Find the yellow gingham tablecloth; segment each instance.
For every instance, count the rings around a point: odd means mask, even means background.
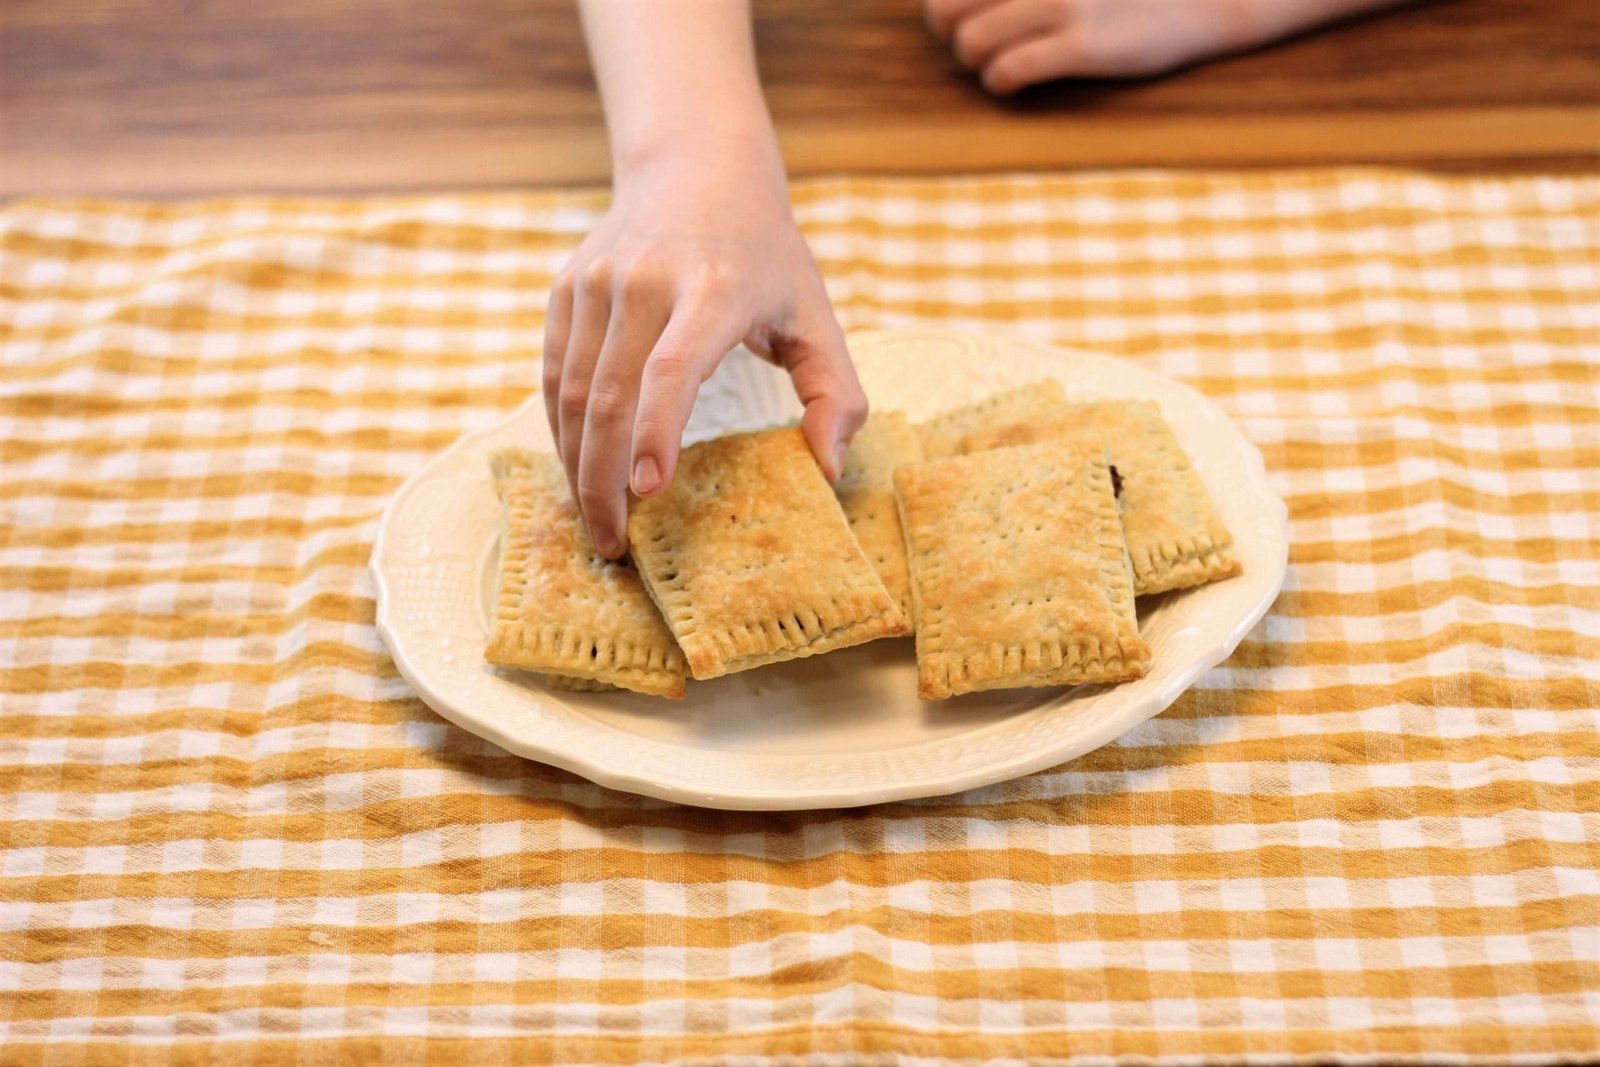
[[[0,213],[0,1062],[532,1062],[801,1064],[1331,1062],[1530,1063],[1600,1059],[1600,177],[1448,180],[1389,171],[801,182],[795,202],[846,325],[997,327],[1107,352],[1192,383],[1218,401],[1260,447],[1291,512],[1292,557],[1283,596],[1235,654],[1165,713],[1091,756],[1012,782],[959,795],[857,810],[764,814],[688,809],[611,791],[502,752],[438,718],[410,693],[375,634],[367,560],[379,510],[400,480],[464,431],[491,425],[535,387],[545,287],[603,204],[595,193],[321,202],[256,199],[175,206],[25,201]]]

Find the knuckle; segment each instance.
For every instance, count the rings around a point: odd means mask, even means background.
[[[688,353],[680,348],[664,348],[653,352],[647,362],[647,367],[653,379],[675,381],[688,377],[692,371],[692,361]]]
[[[572,267],[568,266],[559,272],[552,281],[550,292],[550,302],[554,303],[565,300],[570,300],[576,287]]]
[[[542,340],[539,356],[540,378],[547,390],[551,389],[560,379],[567,342],[567,338],[554,336],[548,328]]]
[[[689,288],[693,300],[702,307],[715,308],[724,306],[730,302],[734,294],[737,282],[734,272],[729,268],[720,264],[708,264],[698,269]]]
[[[1055,51],[1059,54],[1078,59],[1083,58],[1090,54],[1090,47],[1095,38],[1092,30],[1075,21],[1069,21],[1054,30],[1050,35]]]
[[[609,514],[611,502],[611,493],[605,488],[591,481],[585,481],[580,474],[577,491],[579,503],[584,515],[594,519]]]
[[[588,396],[586,391],[576,388],[567,387],[560,390],[558,406],[560,411],[565,417],[578,418],[583,416],[587,409],[588,403]]]
[[[627,398],[621,390],[614,387],[596,387],[588,396],[587,417],[595,422],[610,423],[618,421],[626,414]]]
[[[615,284],[617,293],[626,300],[636,300],[652,296],[662,288],[662,273],[652,264],[645,260],[635,260],[615,272]]]
[[[986,40],[982,27],[974,20],[968,20],[958,27],[954,36],[954,49],[957,59],[966,66],[973,66],[977,64],[986,49]]]
[[[671,431],[677,430],[681,431],[681,422],[675,426],[675,419],[679,419],[673,397],[668,390],[664,390],[653,397],[641,399],[641,403],[635,413],[633,422],[636,439],[643,435],[662,433],[672,437],[675,444],[678,436]]]
[[[983,84],[993,93],[1008,93],[1021,86],[1025,75],[1020,61],[1012,57],[1002,56],[985,66],[982,73]]]
[[[636,416],[634,432],[636,446],[642,440],[670,429],[670,418],[666,409],[660,405],[641,406]]]
[[[611,261],[605,257],[595,257],[583,265],[580,272],[580,280],[583,288],[593,290],[606,290],[610,288],[615,269]]]

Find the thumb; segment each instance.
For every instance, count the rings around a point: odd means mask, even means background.
[[[801,426],[809,447],[830,484],[836,482],[843,468],[845,452],[849,443],[866,419],[869,405],[847,350],[843,334],[830,310],[820,325],[775,345],[775,356],[788,372],[804,409]]]

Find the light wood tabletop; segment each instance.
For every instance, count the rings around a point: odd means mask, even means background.
[[[320,193],[528,186],[605,181],[608,167],[600,111],[570,0],[462,0],[448,4],[385,0],[8,0],[0,9],[0,196],[92,194],[167,196],[260,191]],[[757,37],[764,80],[792,173],[934,173],[1125,166],[1231,167],[1310,163],[1386,163],[1472,171],[1600,170],[1600,4],[1593,0],[1441,0],[1358,20],[1251,53],[1145,82],[1063,82],[1003,103],[988,96],[925,29],[917,0],[756,0]]]

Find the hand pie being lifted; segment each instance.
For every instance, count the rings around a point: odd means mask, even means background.
[[[677,699],[684,695],[687,670],[682,654],[631,565],[604,560],[592,549],[557,456],[511,448],[490,457],[497,492],[502,501],[502,537],[497,600],[485,657],[492,664],[544,673],[555,688],[579,691],[615,687]]]
[[[796,426],[725,436],[684,448],[669,490],[657,496],[632,501],[628,526],[631,552],[648,589],[683,650],[694,679],[705,679],[907,632],[909,623],[851,532],[841,507]]]

